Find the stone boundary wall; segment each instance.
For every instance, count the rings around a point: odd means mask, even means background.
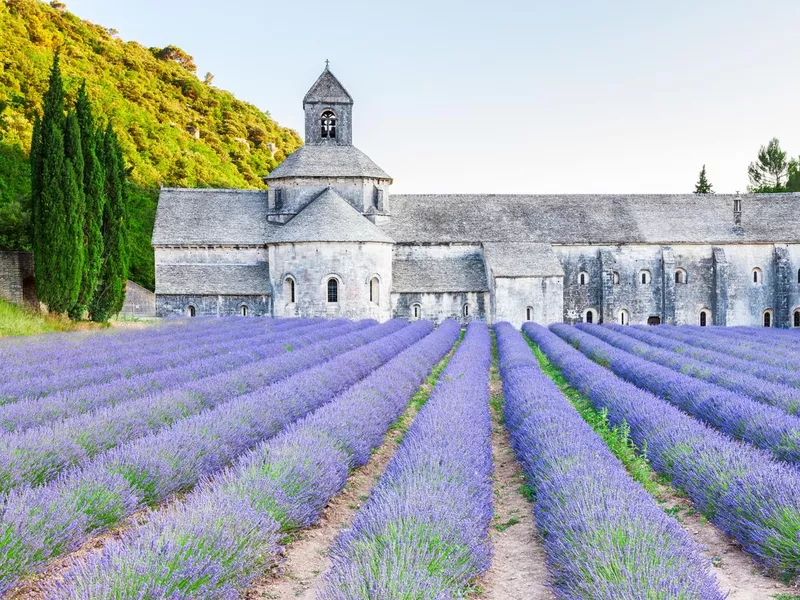
[[[33,254],[29,252],[3,251],[0,254],[0,298],[19,305],[25,304],[32,308],[37,306],[34,272]]]

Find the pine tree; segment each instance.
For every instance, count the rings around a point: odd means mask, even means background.
[[[788,173],[787,153],[781,149],[779,140],[774,138],[765,146],[761,146],[758,155],[757,160],[749,165],[748,172],[750,180],[750,191],[756,193],[774,193],[786,191],[785,183]]]
[[[89,307],[98,284],[103,257],[103,212],[105,208],[104,175],[98,154],[98,138],[102,143],[102,134],[96,128],[91,106],[84,81],[79,91],[76,106],[76,114],[80,130],[81,144],[83,152],[83,176],[82,185],[85,201],[85,214],[83,226],[84,259],[81,284],[78,300],[72,311],[74,315],[82,315],[85,309]]]
[[[713,185],[708,181],[706,171],[706,167],[704,164],[700,172],[698,180],[695,187],[694,194],[710,194],[714,193],[713,189]]]
[[[105,177],[105,193],[106,201],[103,219],[103,229],[104,251],[99,285],[92,303],[92,319],[96,321],[104,321],[120,311],[124,301],[129,262],[128,253],[128,225],[126,179],[127,175],[121,151],[112,125],[109,124],[103,137],[102,160]]]

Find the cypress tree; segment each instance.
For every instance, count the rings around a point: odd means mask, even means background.
[[[699,175],[699,177],[695,187],[694,194],[710,194],[714,193],[713,189],[713,185],[708,181],[706,171],[706,167],[707,166],[703,165]]]
[[[102,166],[98,157],[98,138],[102,140],[101,134],[96,128],[91,106],[84,81],[79,91],[76,106],[76,115],[80,131],[81,145],[83,153],[83,178],[82,183],[85,205],[83,229],[84,258],[80,290],[78,300],[72,312],[76,315],[81,315],[90,304],[98,284],[103,255],[103,239],[102,235],[103,213],[105,207],[104,178]]]
[[[32,246],[35,256],[39,253],[41,225],[39,220],[41,212],[40,206],[42,191],[42,125],[40,117],[36,114],[34,120],[30,154],[31,172],[31,224],[30,238],[32,241]]]
[[[105,177],[105,194],[106,202],[103,217],[103,235],[104,251],[99,284],[91,306],[92,319],[96,321],[104,321],[120,311],[124,301],[129,262],[127,245],[128,235],[126,172],[122,155],[113,127],[110,123],[104,135],[102,145],[102,160]]]
[[[65,145],[65,152],[67,160],[67,178],[65,185],[67,208],[67,232],[70,241],[69,245],[75,249],[61,260],[65,270],[64,277],[71,291],[72,302],[68,309],[71,318],[78,321],[86,308],[79,302],[84,271],[85,255],[84,225],[86,218],[86,207],[84,191],[84,157],[79,122],[75,111],[69,111],[66,122]]]

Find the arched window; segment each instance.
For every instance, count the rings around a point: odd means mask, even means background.
[[[321,116],[321,137],[324,139],[336,139],[336,124],[337,118],[335,114],[332,110],[325,110]]]
[[[527,307],[526,312],[526,320],[528,321],[532,321],[533,314],[533,310],[532,307]]]
[[[295,281],[292,276],[287,276],[285,280],[287,287],[287,293],[286,295],[289,303],[296,303],[296,286]]]
[[[793,327],[800,327],[800,310],[795,310],[793,314]]]
[[[687,283],[687,274],[684,269],[678,268],[675,272],[675,284],[683,284]]]
[[[582,285],[587,285],[588,281],[588,274],[585,272],[580,272],[579,277],[579,284]]]
[[[187,308],[187,313],[190,318],[192,318],[196,316],[196,307],[193,305],[189,305]]]
[[[464,317],[468,317],[469,315],[469,305],[465,303],[463,306],[462,311],[462,313]]]
[[[620,276],[619,272],[615,271],[613,272],[612,273],[612,281],[613,285],[619,285],[620,283]]]
[[[766,327],[772,327],[772,309],[768,309],[764,311],[763,316],[763,326]]]
[[[589,323],[591,323],[590,324],[595,322],[596,318],[595,310],[591,308],[585,310],[584,315],[584,322]]]
[[[797,280],[798,278],[798,283],[800,283],[800,270],[798,270],[798,275]]]
[[[629,325],[629,312],[625,309],[621,309],[619,312],[619,323],[622,325]]]
[[[639,279],[641,284],[644,285],[649,284],[651,280],[651,275],[649,270],[641,270]]]
[[[413,319],[420,319],[421,317],[421,305],[417,303],[416,303],[412,305],[412,315]]]
[[[338,280],[332,277],[327,280],[327,303],[338,303]]]
[[[759,284],[763,283],[763,276],[762,271],[761,269],[756,267],[752,271],[752,282],[755,284]]]
[[[371,303],[378,305],[380,304],[379,287],[379,279],[376,277],[372,277],[369,282],[369,298]]]
[[[245,317],[248,316],[248,306],[244,304],[240,306],[240,312],[241,316]]]
[[[701,327],[706,327],[708,324],[708,314],[709,314],[707,310],[701,310],[699,319],[699,323]]]

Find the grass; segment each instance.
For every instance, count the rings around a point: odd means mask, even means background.
[[[647,461],[646,452],[646,447],[639,452],[630,437],[629,427],[625,422],[612,427],[609,422],[606,410],[599,411],[592,406],[588,398],[570,385],[557,367],[553,365],[537,345],[526,336],[524,336],[538,361],[543,372],[549,376],[582,417],[598,435],[602,438],[616,458],[620,460],[630,475],[646,489],[652,496],[659,497],[659,478]]]
[[[74,322],[61,315],[47,315],[38,313],[0,299],[0,337],[11,336],[27,336],[48,333],[89,329],[109,326],[85,322]]]

